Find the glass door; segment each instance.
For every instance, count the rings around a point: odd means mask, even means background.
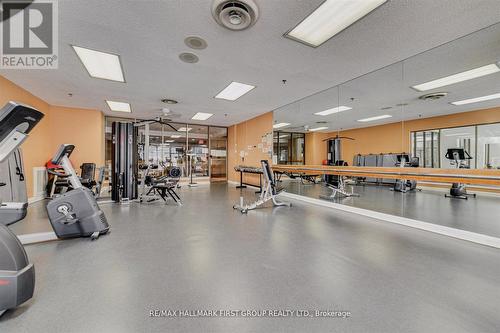
[[[227,179],[227,136],[227,128],[221,127],[213,127],[209,127],[210,149],[210,179],[212,182],[221,181],[226,181]]]
[[[190,167],[190,176],[192,172],[193,182],[197,179],[204,178],[208,178],[209,174],[209,156],[208,127],[199,125],[188,125],[188,135],[188,160]]]

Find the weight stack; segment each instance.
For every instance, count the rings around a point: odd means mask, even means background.
[[[112,166],[112,200],[119,202],[120,200],[132,200],[137,198],[138,194],[138,186],[137,182],[138,176],[138,151],[137,140],[138,130],[132,123],[114,122],[112,124]],[[120,196],[120,188],[122,188],[121,197]]]

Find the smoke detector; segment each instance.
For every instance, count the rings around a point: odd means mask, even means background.
[[[424,100],[437,100],[444,97],[449,93],[445,92],[437,92],[435,93],[431,93],[420,96],[419,99]]]
[[[214,0],[212,7],[212,14],[216,22],[220,25],[228,29],[236,31],[247,29],[253,25],[257,21],[259,13],[258,8],[253,0]]]

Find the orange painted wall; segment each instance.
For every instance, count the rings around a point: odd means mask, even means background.
[[[8,101],[15,101],[32,106],[46,115],[37,126],[32,131],[27,139],[21,147],[23,151],[24,164],[26,181],[28,189],[28,196],[31,197],[33,192],[33,177],[32,168],[36,166],[43,166],[48,158],[46,153],[50,148],[50,131],[49,110],[50,106],[42,100],[4,78],[0,75],[0,108],[4,106]]]
[[[79,171],[79,166],[85,162],[94,162],[98,167],[104,165],[104,115],[100,111],[88,109],[82,109],[54,106],[50,106],[50,128],[53,133],[50,143],[50,150],[51,154],[56,151],[60,144],[65,143],[70,143],[76,146],[75,150],[71,156],[71,160],[76,170]]]
[[[55,152],[58,146],[63,143],[71,143],[77,145],[72,157],[75,168],[78,169],[82,161],[95,162],[98,166],[104,164],[104,118],[101,112],[96,110],[86,110],[52,106],[1,76],[0,77],[0,108],[11,100],[32,106],[45,114],[44,118],[33,130],[22,146],[28,193],[29,198],[33,195],[33,167],[42,167]]]
[[[240,178],[239,172],[234,171],[234,167],[238,165],[255,166],[260,167],[260,161],[267,158],[272,164],[272,159],[267,153],[263,153],[262,149],[258,149],[257,145],[262,142],[262,137],[269,133],[272,133],[273,117],[273,113],[269,112],[265,114],[232,126],[228,128],[228,179],[239,182]],[[255,185],[259,185],[259,176],[249,174],[244,176],[244,181]],[[249,154],[243,158],[240,157],[240,151],[244,151]],[[248,146],[252,146],[252,149],[248,149]]]
[[[323,163],[321,162],[326,159],[327,155],[327,143],[323,141],[325,139],[331,136],[330,133],[310,132],[306,133],[305,142],[305,164],[319,165]]]
[[[410,152],[410,132],[433,129],[493,123],[500,122],[500,107],[428,118],[413,120],[402,123],[394,123],[357,129],[341,131],[340,135],[354,138],[356,141],[344,140],[342,144],[342,159],[351,164],[355,154],[360,154],[400,152]],[[326,158],[327,147],[323,139],[330,136],[336,136],[336,132],[323,134],[319,133],[309,133],[306,137],[306,164],[321,164],[322,160]],[[307,149],[315,151],[310,154]]]

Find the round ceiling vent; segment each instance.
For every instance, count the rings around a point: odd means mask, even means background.
[[[187,63],[197,63],[199,60],[198,56],[192,53],[181,53],[179,56],[180,60]]]
[[[193,49],[200,49],[198,50],[205,49],[207,46],[207,42],[201,38],[196,36],[190,36],[186,38],[185,37],[184,41],[187,46]]]
[[[228,29],[237,31],[239,30],[243,30],[252,26],[257,20],[259,15],[257,6],[253,0],[214,0],[212,7],[212,15],[218,24]]]
[[[431,93],[420,96],[419,99],[424,100],[437,100],[441,98],[446,96],[449,93],[445,92],[438,92],[434,93]]]
[[[162,99],[161,98],[161,102],[168,104],[176,104],[179,102],[177,101],[172,99],[166,98]]]

